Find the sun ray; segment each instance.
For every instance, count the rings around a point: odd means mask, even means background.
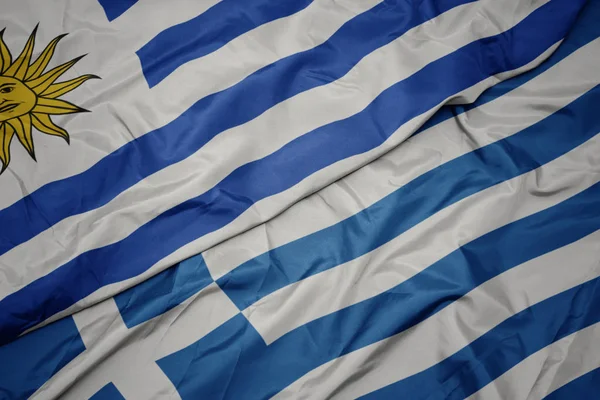
[[[31,66],[30,66],[25,78],[26,81],[34,79],[39,77],[43,72],[48,65],[51,59],[54,54],[56,47],[62,38],[68,35],[66,34],[62,34],[57,37],[50,42],[41,54]]]
[[[83,55],[72,60],[54,68],[36,79],[26,82],[27,86],[28,86],[38,95],[45,91],[48,87],[52,84],[63,74],[67,71],[80,60],[86,55]]]
[[[58,99],[54,99],[42,97],[39,97],[36,106],[32,110],[33,113],[40,113],[54,115],[69,114],[73,113],[86,112],[88,111],[84,109],[66,101]]]
[[[5,76],[13,77],[22,81],[24,79],[27,72],[33,51],[35,42],[35,37],[38,27],[36,26],[33,31],[28,40],[20,55],[14,60],[12,64],[4,73]]]
[[[32,158],[36,160],[33,136],[33,128],[40,133],[63,138],[69,144],[70,138],[68,131],[53,122],[50,116],[86,112],[88,111],[59,97],[76,89],[90,79],[101,79],[91,74],[81,76],[57,83],[55,82],[80,60],[83,56],[74,59],[45,72],[56,50],[58,44],[65,35],[61,35],[53,39],[44,49],[32,64],[32,57],[35,45],[36,26],[20,54],[15,60],[3,39],[4,29],[0,31],[0,160],[2,164],[0,175],[6,169],[11,160],[10,147],[12,140],[15,136]]]
[[[47,98],[54,99],[75,89],[85,82],[90,79],[101,79],[98,76],[89,74],[90,75],[85,75],[63,82],[51,85],[43,92],[39,95]]]
[[[5,29],[3,29],[0,33],[0,74],[1,74],[11,65],[12,61],[12,56],[3,39],[3,35],[5,31]]]
[[[14,135],[14,131],[10,125],[4,123],[0,123],[0,161],[2,161],[2,167],[0,173],[4,172],[8,166],[10,162],[10,154],[9,147],[10,149],[10,144]]]
[[[59,126],[55,125],[47,114],[36,113],[32,113],[32,122],[34,127],[41,132],[54,136],[58,136],[64,138],[69,144],[70,139],[67,131]]]
[[[21,143],[26,149],[30,155],[34,160],[36,159],[34,149],[32,134],[32,119],[30,114],[25,114],[19,117],[11,119],[6,121],[14,130],[16,134],[18,139]]]

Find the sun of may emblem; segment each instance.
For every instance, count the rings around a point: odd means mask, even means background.
[[[45,134],[62,137],[69,143],[69,135],[67,131],[53,123],[50,116],[83,112],[87,111],[66,101],[57,98],[75,89],[87,80],[98,77],[94,75],[85,75],[69,80],[56,83],[57,80],[84,56],[78,57],[45,72],[46,68],[50,62],[58,43],[65,35],[59,36],[52,40],[32,63],[37,26],[30,36],[19,56],[14,59],[11,54],[3,39],[4,29],[0,32],[0,159],[2,166],[0,173],[4,172],[10,162],[10,145],[14,135],[35,161],[35,156],[32,127]]]

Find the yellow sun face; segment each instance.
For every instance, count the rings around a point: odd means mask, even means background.
[[[65,35],[59,36],[50,42],[33,63],[31,63],[34,47],[37,28],[36,26],[20,55],[13,60],[11,53],[3,41],[4,30],[0,31],[0,160],[2,164],[1,174],[7,168],[10,162],[10,145],[14,135],[35,161],[35,154],[32,133],[32,127],[45,134],[62,137],[69,143],[69,133],[52,122],[50,115],[70,114],[87,111],[77,106],[57,98],[75,89],[89,79],[98,78],[94,75],[84,75],[67,81],[55,83],[59,78],[83,57],[77,58],[44,72],[50,62],[58,43]]]
[[[37,98],[35,93],[19,80],[13,78],[0,76],[0,122],[2,122],[27,114],[35,107]]]

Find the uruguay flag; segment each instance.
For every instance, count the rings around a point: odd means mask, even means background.
[[[59,1],[48,4],[27,0],[3,5],[0,76],[0,194],[0,398],[73,399],[323,398],[496,399],[589,398],[598,388],[600,320],[600,235],[599,85],[600,0],[477,0],[370,1],[291,0]]]

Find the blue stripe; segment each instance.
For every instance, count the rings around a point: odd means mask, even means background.
[[[109,21],[111,21],[115,19],[124,13],[130,8],[137,3],[138,0],[98,0],[101,6],[102,6]]]
[[[287,189],[318,170],[347,157],[367,151],[379,145],[405,122],[430,109],[447,97],[469,87],[491,75],[516,68],[529,62],[562,37],[580,8],[581,1],[565,0],[554,0],[540,8],[519,24],[503,34],[474,42],[431,64],[409,78],[392,86],[375,99],[364,111],[344,120],[326,125],[298,138],[271,155],[240,167],[212,189],[169,210],[140,228],[120,242],[84,253],[40,279],[0,301],[0,340],[5,340],[21,330],[38,322],[41,313],[47,315],[61,311],[105,285],[135,276],[180,247],[206,234],[221,228],[240,215],[255,202]],[[43,311],[38,305],[44,303]]]
[[[10,343],[0,346],[0,399],[22,399],[27,398],[36,391],[58,371],[86,349],[72,317],[67,317],[23,336]]]
[[[125,400],[125,399],[118,390],[112,382],[103,387],[102,389],[92,396],[89,400]]]
[[[253,258],[216,281],[240,309],[244,309],[258,300],[287,285],[354,259],[379,247],[446,207],[477,192],[534,169],[584,142],[600,131],[600,121],[593,105],[600,101],[600,87],[597,87],[560,111],[517,134],[452,160],[420,176],[366,209],[339,223]]]
[[[183,399],[208,398],[248,398],[248,394],[257,399],[269,398],[308,372],[326,362],[401,332],[433,315],[484,282],[529,260],[569,244],[586,236],[600,228],[600,215],[597,211],[600,194],[600,183],[555,206],[500,228],[467,244],[410,279],[379,295],[308,323],[286,334],[268,346],[242,315],[235,317],[192,345],[157,362],[176,387]]]
[[[490,102],[503,95],[515,89],[540,75],[577,50],[586,45],[600,36],[600,0],[590,0],[583,8],[573,28],[567,35],[565,39],[557,50],[545,61],[539,66],[529,71],[511,79],[503,81],[483,92],[473,103],[465,105],[445,105],[414,134],[420,133],[448,119],[453,118],[470,110]]]
[[[548,395],[544,400],[576,400],[593,399],[598,397],[600,393],[600,368],[591,371],[572,381]],[[578,366],[572,366],[575,368]]]
[[[150,87],[155,86],[180,66],[190,61],[204,56],[222,47],[235,38],[263,24],[291,15],[304,9],[314,0],[222,0],[202,14],[188,21],[165,30],[154,38],[137,52],[146,79]]]
[[[596,278],[545,300],[509,318],[466,347],[429,369],[362,397],[364,399],[396,399],[401,398],[437,400],[462,400],[479,390],[529,356],[558,340],[600,321],[600,278]],[[589,398],[575,396],[568,399],[584,399]],[[600,197],[596,197],[596,206],[598,206]]]
[[[324,85],[344,75],[365,55],[390,42],[413,27],[452,8],[476,0],[422,0],[415,6],[415,2],[402,1],[397,4],[383,3],[349,21],[326,42],[315,48],[283,59],[260,70],[228,89],[203,98],[197,102],[179,117],[163,127],[139,137],[102,159],[88,170],[77,175],[47,184],[0,212],[0,226],[11,226],[0,237],[0,255],[21,244],[67,217],[85,212],[104,205],[120,193],[150,175],[191,155],[219,133],[250,121],[278,103],[307,90]]]
[[[161,272],[153,277],[119,294],[114,298],[123,319],[129,329],[150,319],[162,314],[180,304],[213,282],[202,255],[197,255]]]

